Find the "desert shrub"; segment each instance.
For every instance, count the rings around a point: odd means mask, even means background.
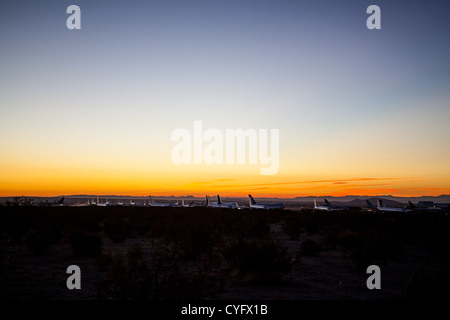
[[[368,266],[373,264],[378,265],[385,264],[389,260],[401,255],[402,251],[402,247],[395,237],[390,236],[377,233],[368,233],[366,236],[361,238],[359,245],[350,250],[350,256],[357,270],[365,270]]]
[[[328,234],[330,235],[326,235],[322,243],[325,248],[332,249],[336,249],[338,243],[338,239],[336,234]]]
[[[331,227],[325,229],[327,230],[324,230],[324,235],[323,239],[321,243],[322,248],[327,249],[334,249],[338,246],[339,240],[339,236],[341,232],[338,228],[337,228],[333,226]]]
[[[50,233],[42,230],[30,230],[30,232],[26,235],[25,239],[25,243],[29,249],[31,249],[34,253],[38,254],[42,254],[46,252],[56,241],[55,237]]]
[[[102,249],[102,243],[101,239],[98,234],[97,234],[83,230],[75,230],[70,234],[69,238],[72,248],[73,252],[75,256],[79,256],[96,257],[101,253]]]
[[[114,242],[118,243],[122,242],[133,235],[133,229],[128,218],[126,217],[115,215],[111,215],[104,219],[104,229],[107,234]]]
[[[119,255],[112,256],[112,261],[105,276],[97,285],[98,298],[103,299],[138,300],[159,300],[166,299],[175,300],[198,299],[211,298],[222,287],[216,278],[200,269],[193,275],[183,274],[176,262],[168,261],[164,250],[151,255],[151,259],[145,260],[143,253],[139,246],[134,246],[128,250],[126,257]]]
[[[338,235],[337,240],[338,245],[344,249],[348,250],[355,249],[356,249],[362,246],[365,240],[363,236],[359,233],[355,232],[342,232],[342,233]]]
[[[253,212],[248,212],[250,213],[245,213],[240,216],[240,219],[237,219],[234,224],[235,236],[239,238],[257,238],[261,239],[266,238],[270,235],[270,227],[267,222],[263,215],[257,214]]]
[[[312,214],[303,214],[301,223],[309,234],[315,234],[320,232],[324,228],[331,225],[336,224],[336,219],[340,216],[339,213],[319,212],[315,212]]]
[[[221,242],[224,234],[223,219],[226,216],[220,211],[211,210],[201,210],[192,212],[174,212],[167,220],[164,225],[164,231],[162,240],[167,243],[172,243],[175,255],[178,259],[189,260],[197,259],[201,255],[207,253]],[[183,210],[183,208],[178,209]]]
[[[196,232],[191,232],[187,233],[185,237],[178,242],[178,248],[181,252],[181,257],[184,259],[196,259],[200,254],[205,253],[211,248],[214,242],[213,235],[207,230],[200,230],[202,229],[194,231]]]
[[[437,259],[449,265],[450,261],[450,228],[443,226],[436,226],[433,230],[429,230],[424,237],[423,243],[427,251],[429,256],[435,259]]]
[[[56,219],[53,220],[52,211],[45,208],[26,206],[22,207],[6,207],[2,208],[0,216],[0,230],[1,238],[5,239],[8,243],[17,245],[24,244],[30,249],[36,253],[41,254],[48,250],[52,244],[56,243],[61,237],[61,229]]]
[[[421,300],[431,300],[435,301],[439,300],[446,301],[450,300],[450,272],[448,268],[442,268],[442,267],[437,270],[425,269],[417,270],[409,275],[406,281],[403,283],[400,296],[402,299]]]
[[[288,235],[291,240],[298,240],[299,237],[301,232],[301,224],[299,219],[290,215],[285,218],[282,223],[282,227],[283,231],[284,232]]]
[[[107,271],[112,264],[113,262],[113,255],[112,257],[111,253],[106,253],[102,252],[98,255],[97,256],[95,262],[96,267],[97,265],[98,270],[103,272]]]
[[[245,240],[241,240],[230,245],[225,255],[231,267],[236,269],[243,275],[253,274],[253,282],[262,282],[267,283],[279,281],[281,276],[289,271],[292,267],[291,260],[288,255],[286,248],[269,240],[259,241],[253,242]]]
[[[87,231],[94,232],[99,232],[100,230],[99,223],[102,219],[100,213],[93,209],[97,208],[83,207],[53,207],[47,214],[48,219],[53,223],[58,225],[62,229],[64,234],[66,235],[70,234],[73,230],[83,229]]]
[[[316,243],[316,241],[309,239],[306,240],[301,243],[301,244],[299,252],[300,256],[317,256],[320,251],[321,251],[321,247]]]

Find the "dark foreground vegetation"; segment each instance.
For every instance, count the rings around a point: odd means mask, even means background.
[[[416,213],[398,214],[378,214],[363,212],[334,212],[292,211],[226,210],[203,208],[79,207],[3,207],[0,214],[1,276],[1,298],[26,299],[203,299],[257,298],[264,299],[448,299],[450,290],[450,217],[445,214]],[[76,263],[82,270],[82,295],[66,288],[66,267]],[[367,267],[374,264],[380,266],[383,276],[383,288],[377,292],[366,289]]]

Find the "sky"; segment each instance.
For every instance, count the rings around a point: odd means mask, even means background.
[[[304,196],[383,195],[412,196],[450,194],[450,25],[448,1],[400,1],[322,0],[318,1],[256,0],[72,1],[29,1],[17,0],[0,2],[0,196],[49,196],[77,194],[156,195],[187,195],[222,194],[226,196],[265,196],[288,197]],[[175,164],[170,156],[177,142],[171,140],[172,133],[180,127],[194,134],[194,121],[201,121],[204,131],[212,128],[225,134],[227,129],[279,129],[279,165],[276,174],[261,176],[262,163],[226,164]],[[77,4],[81,10],[81,30],[69,30],[66,25],[68,5]],[[368,30],[366,8],[373,3],[381,8],[381,29]]]

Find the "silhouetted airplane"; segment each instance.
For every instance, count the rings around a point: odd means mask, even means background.
[[[339,211],[348,210],[350,209],[346,206],[337,206],[332,204],[326,199],[324,199],[325,205],[318,205],[316,199],[314,199],[314,208],[315,210],[330,211]]]
[[[99,206],[105,207],[110,206],[110,204],[108,200],[106,199],[107,200],[103,203],[102,204],[99,200],[99,198],[97,195],[97,200],[96,205]]]
[[[234,209],[238,209],[239,207],[239,205],[235,202],[231,202],[225,203],[227,202],[222,202],[219,195],[217,195],[218,202],[211,202],[210,198],[207,194],[206,199],[206,206],[209,207],[215,208]]]
[[[41,206],[60,206],[64,205],[64,203],[65,197],[63,196],[62,198],[57,201],[57,200],[52,201],[54,202],[49,202],[48,200],[39,202],[38,205]]]
[[[178,202],[173,205],[175,207],[194,207],[199,205],[192,202],[189,204],[185,203],[184,198],[185,197],[182,197],[181,202],[181,204],[179,203]]]
[[[437,207],[432,203],[434,202],[420,202],[416,205],[415,205],[410,201],[408,201],[409,205],[411,210],[416,211],[436,212],[441,212],[442,210],[442,208],[441,207]]]
[[[255,209],[263,209],[267,210],[272,209],[284,209],[285,207],[286,206],[282,203],[263,203],[265,204],[259,203],[261,204],[256,203],[256,202],[250,194],[249,195],[249,207]]]
[[[374,206],[370,201],[366,199],[366,202],[369,208],[376,211],[383,212],[399,212],[404,213],[412,211],[404,208],[398,208],[383,206],[382,200],[381,199],[377,199],[377,206]]]
[[[150,197],[149,204],[152,207],[173,207],[173,204],[169,203],[159,203],[153,202],[152,198],[153,197],[149,196]]]

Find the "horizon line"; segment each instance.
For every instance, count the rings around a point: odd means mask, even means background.
[[[26,195],[0,196],[0,198],[46,198],[69,197],[115,197],[144,198],[148,198],[151,196],[157,198],[202,198],[207,195],[210,195],[205,193],[206,194],[202,196],[190,195],[169,195],[171,196],[163,195],[149,195],[145,196],[133,195],[122,195],[106,194],[102,195],[98,194],[63,194],[48,196]],[[259,196],[255,195],[253,196],[261,199],[268,198],[288,199],[307,198],[336,198],[355,197],[359,197],[363,198],[367,197],[371,198],[382,197],[407,198],[413,198],[430,197],[435,198],[447,196],[450,196],[450,194],[430,195],[409,196],[383,195],[353,195],[343,195],[337,196],[329,195],[325,195],[317,196],[319,195],[301,196],[288,197],[278,196]],[[248,196],[229,196],[219,193],[220,197],[231,198],[248,198]],[[211,196],[215,196],[218,194],[214,194]]]

